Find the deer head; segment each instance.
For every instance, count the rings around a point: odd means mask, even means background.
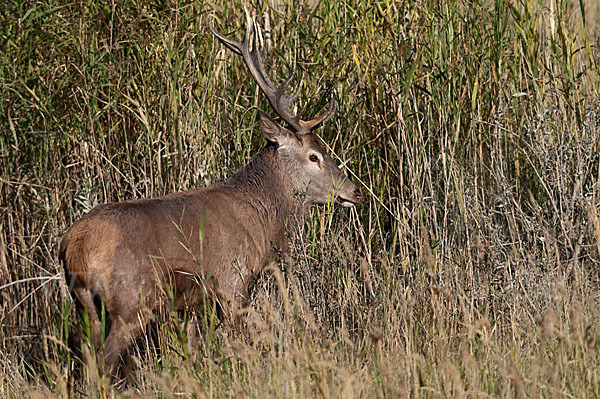
[[[284,94],[294,79],[295,69],[283,84],[276,88],[265,71],[261,53],[263,49],[263,41],[258,24],[246,13],[246,32],[242,42],[235,41],[216,31],[212,23],[209,23],[209,29],[226,47],[243,58],[249,73],[265,95],[274,111],[290,126],[291,130],[280,125],[261,112],[260,117],[260,125],[263,135],[268,141],[277,145],[277,151],[281,164],[293,190],[304,194],[305,206],[335,201],[343,206],[350,207],[360,202],[363,196],[351,181],[346,177],[326,151],[312,131],[332,117],[336,109],[336,102],[332,95],[328,109],[319,116],[309,121],[300,119],[305,109],[296,114],[292,111],[291,106],[299,98],[301,83],[295,93],[290,96]]]

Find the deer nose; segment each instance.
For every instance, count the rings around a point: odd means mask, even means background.
[[[354,196],[356,200],[356,203],[359,203],[364,197],[360,191],[359,189],[355,189],[354,192]]]

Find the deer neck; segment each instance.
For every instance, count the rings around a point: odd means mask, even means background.
[[[303,208],[294,197],[292,189],[277,154],[277,146],[269,144],[252,158],[250,162],[232,175],[225,184],[233,189],[236,193],[240,194],[244,202],[248,204],[257,217],[263,227],[267,237],[275,244],[283,248],[287,246],[286,229],[293,232],[294,214],[304,214]]]

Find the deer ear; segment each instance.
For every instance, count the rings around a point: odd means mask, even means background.
[[[272,120],[269,116],[261,111],[259,111],[259,125],[264,137],[269,141],[276,143],[280,145],[284,145],[293,139],[293,133],[289,130],[281,126],[276,122]]]

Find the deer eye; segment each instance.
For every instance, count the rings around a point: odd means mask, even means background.
[[[318,157],[314,154],[312,154],[309,156],[309,160],[312,162],[317,162],[319,161]]]

